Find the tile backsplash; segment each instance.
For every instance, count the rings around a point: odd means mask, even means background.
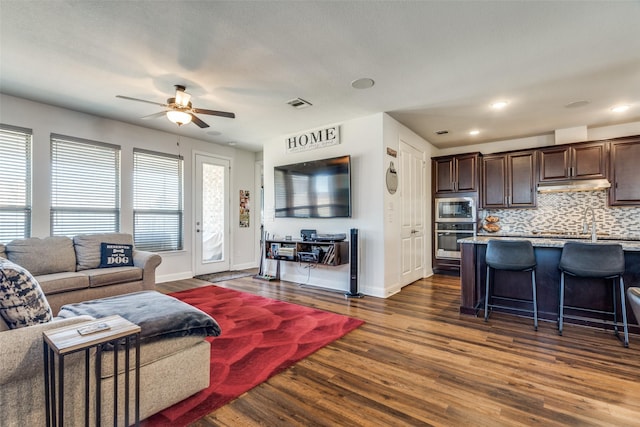
[[[537,194],[537,208],[529,209],[486,209],[479,212],[480,220],[489,215],[499,216],[502,232],[509,233],[560,232],[579,233],[583,230],[582,226],[585,209],[590,207],[594,209],[598,233],[607,233],[612,236],[640,238],[640,207],[607,207],[607,191],[601,191],[542,193]],[[586,212],[586,218],[589,234],[591,229],[591,211]]]

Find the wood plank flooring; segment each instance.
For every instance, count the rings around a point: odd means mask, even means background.
[[[367,321],[364,325],[195,423],[192,427],[229,426],[604,426],[640,426],[640,336],[631,335],[630,348],[625,349],[610,331],[566,325],[563,337],[558,337],[555,323],[541,322],[538,332],[533,331],[532,320],[493,312],[487,324],[482,318],[459,314],[460,278],[437,275],[408,285],[398,294],[386,299],[370,297],[348,300],[340,293],[286,282],[263,282],[250,277],[221,282],[216,285],[356,317]],[[195,279],[158,284],[159,291],[172,292],[211,284]]]

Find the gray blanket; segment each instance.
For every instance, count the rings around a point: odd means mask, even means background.
[[[175,298],[160,293],[156,291],[144,291],[133,293],[72,304],[62,306],[58,316],[63,318],[67,318],[82,315],[88,315],[98,318],[106,317],[112,315],[118,315],[141,327],[140,341],[145,342],[172,337],[195,336],[219,336],[221,332],[219,325],[212,317],[200,310]]]

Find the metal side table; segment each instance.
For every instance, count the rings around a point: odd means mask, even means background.
[[[102,354],[106,346],[113,346],[114,363],[113,418],[116,426],[118,418],[118,352],[121,346],[125,347],[124,386],[124,425],[129,426],[130,376],[130,355],[132,348],[131,341],[134,337],[135,353],[135,396],[134,407],[135,425],[139,427],[140,352],[139,337],[141,328],[125,319],[115,315],[80,324],[50,330],[43,333],[44,349],[44,366],[46,409],[46,427],[64,427],[64,356],[81,351],[85,351],[85,425],[90,426],[90,369],[91,349],[95,347],[95,376],[96,380],[95,425],[99,427],[101,423],[101,400]],[[100,329],[96,331],[85,330],[98,325],[106,325],[107,329]],[[86,333],[81,335],[80,330]]]

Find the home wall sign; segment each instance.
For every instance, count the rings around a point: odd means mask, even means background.
[[[339,126],[333,126],[331,127],[315,130],[289,137],[285,139],[287,153],[291,153],[304,151],[331,146],[340,144],[340,131]]]

